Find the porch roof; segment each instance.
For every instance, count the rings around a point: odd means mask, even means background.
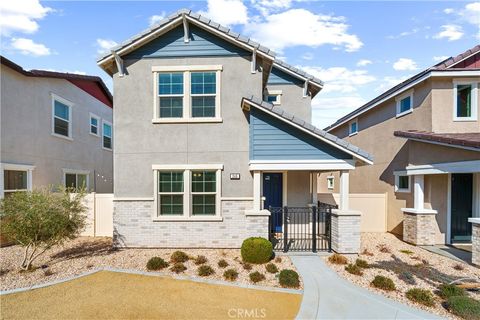
[[[440,144],[447,146],[467,149],[476,151],[480,151],[480,132],[466,133],[439,133],[415,130],[411,130],[407,131],[395,131],[394,134],[396,136],[427,143]]]

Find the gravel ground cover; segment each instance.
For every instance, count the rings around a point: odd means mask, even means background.
[[[56,247],[49,250],[33,264],[39,268],[27,272],[19,271],[18,265],[23,257],[23,249],[19,246],[13,246],[0,248],[0,289],[5,290],[26,287],[62,279],[78,275],[93,269],[105,267],[146,271],[146,263],[151,257],[158,256],[169,262],[171,254],[177,249],[112,249],[112,238],[94,238],[83,237],[67,242],[62,246]],[[225,280],[223,274],[227,269],[234,268],[238,273],[238,278],[235,283],[252,284],[249,278],[251,272],[258,271],[265,275],[265,280],[256,283],[256,285],[275,287],[280,287],[278,279],[278,273],[270,273],[266,271],[266,265],[252,265],[252,270],[244,270],[239,249],[183,249],[192,258],[202,255],[208,258],[206,264],[214,268],[215,274],[203,278],[219,280]],[[270,261],[278,267],[279,271],[283,269],[296,269],[288,257],[282,256]],[[191,258],[189,261],[185,262],[186,270],[179,275],[198,277],[197,272],[198,267]],[[224,268],[219,268],[218,263],[221,259],[227,260],[228,266]],[[168,267],[159,272],[175,275]]]
[[[356,284],[396,300],[451,319],[460,319],[447,311],[442,305],[442,300],[436,294],[434,307],[428,307],[414,303],[407,299],[405,294],[409,289],[418,287],[435,292],[440,284],[447,283],[460,278],[473,278],[480,282],[480,269],[465,263],[460,263],[451,259],[429,252],[423,249],[406,243],[391,234],[366,233],[361,236],[361,255],[357,256],[348,256],[348,263],[354,264],[356,259],[359,258],[368,262],[370,268],[362,268],[363,275],[355,275],[348,273],[345,269],[345,265],[333,264],[325,256],[326,263],[344,278]],[[378,274],[391,278],[395,284],[396,290],[392,291],[385,291],[372,287],[370,283]],[[468,293],[472,298],[480,300],[480,292],[469,291]]]

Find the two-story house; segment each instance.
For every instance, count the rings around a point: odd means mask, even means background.
[[[323,170],[341,170],[343,179],[343,198],[348,200],[348,173],[358,165],[372,163],[371,157],[360,149],[311,125],[311,100],[322,88],[323,82],[277,59],[273,52],[257,43],[189,10],[180,10],[152,27],[126,41],[98,60],[98,65],[114,78],[114,119],[115,134],[114,147],[114,231],[117,244],[125,246],[180,247],[239,247],[244,238],[254,235],[268,237],[270,212],[264,208],[288,206],[303,207],[316,203],[316,174]],[[348,211],[348,201],[340,209]]]
[[[480,46],[477,46],[455,57],[447,59],[425,70],[392,88],[329,126],[325,130],[361,147],[373,154],[375,165],[360,168],[351,174],[351,191],[357,193],[387,193],[388,199],[387,217],[388,231],[403,235],[405,240],[419,244],[440,244],[470,241],[472,229],[468,217],[480,217],[480,122],[479,118]],[[324,193],[335,175],[322,174],[319,189]]]
[[[1,92],[0,197],[7,196],[11,193],[49,185],[72,187],[83,187],[99,193],[113,193],[113,154],[112,150],[113,138],[113,99],[108,89],[99,77],[39,70],[28,70],[1,56]]]

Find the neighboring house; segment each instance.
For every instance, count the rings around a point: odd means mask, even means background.
[[[6,196],[10,193],[50,185],[63,185],[69,187],[85,187],[90,191],[105,193],[113,193],[113,155],[112,148],[113,130],[112,125],[113,107],[111,94],[99,77],[39,70],[26,71],[20,66],[1,56],[1,126],[0,197]]]
[[[342,170],[344,199],[348,199],[348,172],[360,164],[371,164],[371,156],[354,146],[310,125],[312,99],[323,87],[322,81],[276,59],[270,50],[204,17],[186,10],[181,10],[117,47],[97,62],[113,78],[115,94],[114,187],[114,233],[117,243],[122,246],[183,247],[239,247],[244,238],[251,236],[268,237],[270,213],[262,208],[289,206],[304,207],[316,203],[316,173],[323,170]],[[341,209],[349,210],[346,201]]]
[[[467,217],[480,217],[480,99],[479,95],[480,71],[480,45],[453,58],[449,58],[397,85],[324,129],[365,149],[375,157],[375,165],[356,169],[351,176],[351,193],[388,193],[387,219],[388,231],[403,235],[408,241],[423,244],[437,244],[470,241],[472,229]],[[331,174],[323,174],[320,179],[320,192],[328,192],[328,183],[336,191]],[[417,225],[421,220],[424,225]],[[410,239],[417,236],[417,241]]]

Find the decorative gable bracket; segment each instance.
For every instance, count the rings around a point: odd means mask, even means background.
[[[125,72],[123,60],[116,52],[112,50],[111,52],[114,57],[115,61],[119,74],[120,77],[123,77],[125,74]]]
[[[184,41],[185,43],[189,43],[190,39],[189,34],[189,25],[187,20],[186,17],[185,13],[182,13],[182,17],[184,32]]]

